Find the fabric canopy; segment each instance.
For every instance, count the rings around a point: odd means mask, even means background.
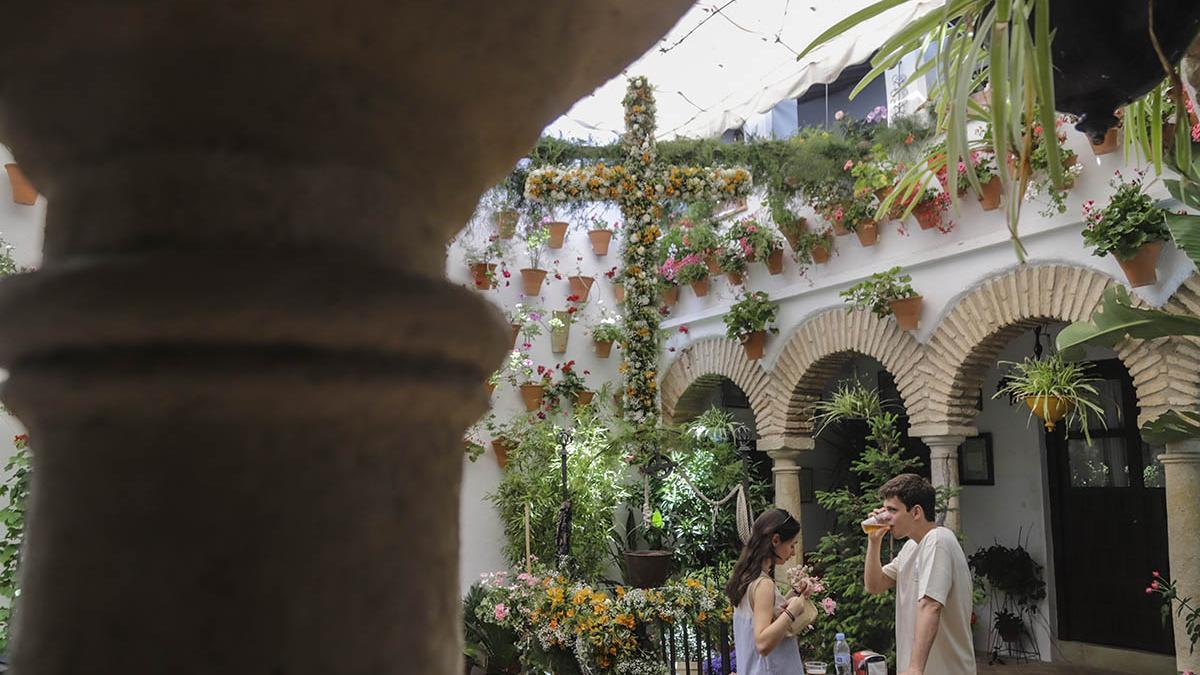
[[[615,141],[623,127],[622,101],[628,76],[645,75],[657,91],[658,139],[713,137],[770,111],[779,102],[798,97],[814,85],[833,82],[845,68],[865,60],[887,39],[905,25],[944,4],[944,0],[911,0],[891,9],[797,61],[796,57],[819,33],[876,0],[717,0],[697,3],[659,43],[625,71],[580,101],[545,130],[548,135],[600,142]]]

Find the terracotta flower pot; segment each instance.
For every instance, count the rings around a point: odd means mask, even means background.
[[[501,469],[506,468],[509,452],[514,448],[511,442],[507,439],[500,438],[492,440],[491,444],[498,464]]]
[[[18,164],[12,163],[6,163],[5,167],[9,177],[12,191],[13,201],[18,204],[27,205],[31,205],[35,204],[38,196],[38,191],[29,180],[20,168]]]
[[[678,302],[679,290],[679,286],[673,286],[662,292],[662,303],[668,307],[673,307]]]
[[[832,230],[835,236],[845,236],[851,234],[851,231],[844,227],[844,225],[840,221],[834,220],[831,222]]]
[[[579,297],[579,302],[586,302],[591,289],[595,281],[594,277],[588,276],[572,276],[568,278],[570,286],[571,295],[575,295]]]
[[[764,353],[766,335],[765,331],[756,331],[742,335],[740,341],[746,356],[750,360],[756,360],[761,359]]]
[[[515,348],[522,326],[519,324],[510,324],[510,330],[511,328],[513,347]]]
[[[730,284],[735,285],[742,285],[744,282],[744,273],[741,271],[730,271],[725,273]]]
[[[536,296],[540,295],[542,285],[548,271],[534,268],[526,268],[520,270],[522,278],[523,290],[523,294],[527,296]]]
[[[521,384],[520,389],[521,395],[527,411],[535,411],[539,409],[542,403],[544,395],[544,386],[540,384]]]
[[[608,230],[593,230],[588,232],[588,236],[590,241],[593,252],[596,256],[602,257],[607,255],[613,234],[613,232]]]
[[[548,247],[554,249],[558,249],[563,246],[568,225],[567,222],[557,221],[547,223],[547,227],[549,232],[549,236]]]
[[[613,343],[612,341],[608,341],[594,340],[594,350],[598,358],[609,358]]]
[[[1156,267],[1163,243],[1159,240],[1143,245],[1132,258],[1125,260],[1117,259],[1118,263],[1124,272],[1131,286],[1135,287],[1149,286],[1157,283]]]
[[[865,223],[861,223],[856,227],[855,232],[862,246],[867,247],[875,245],[878,239],[878,225],[874,222],[869,222]]]
[[[1071,408],[1071,403],[1067,400],[1056,397],[1030,396],[1025,399],[1027,406],[1040,418],[1045,422],[1045,426],[1048,431],[1053,431],[1056,423],[1062,420]]]
[[[993,176],[990,180],[985,183],[981,184],[981,193],[979,196],[979,201],[983,210],[988,211],[999,208],[1001,201],[1001,186],[999,176]]]
[[[936,206],[929,205],[915,207],[912,212],[922,230],[934,229],[941,225],[941,214]]]
[[[494,392],[495,388],[495,384],[491,382],[484,382],[484,386],[489,396]]]
[[[564,311],[554,311],[554,316],[564,322],[564,327],[560,328],[555,328],[550,331],[552,352],[556,354],[566,353],[569,337],[571,315]]]
[[[706,256],[705,261],[707,267],[710,274],[715,275],[721,273],[720,267],[715,257],[711,254]]]
[[[703,279],[691,282],[691,287],[697,298],[704,297],[709,293],[710,281],[707,277]]]
[[[625,293],[623,285],[619,283],[615,283],[613,286],[614,296],[617,302],[620,303],[624,301]]]
[[[819,264],[827,263],[831,256],[831,252],[828,246],[819,244],[812,247],[811,252],[811,256],[814,263]]]
[[[771,252],[766,262],[769,274],[772,275],[777,275],[782,273],[783,269],[783,249],[777,248]]]
[[[488,263],[476,263],[469,266],[475,288],[479,290],[488,290],[494,287],[494,275],[497,265]]]
[[[1098,144],[1091,143],[1092,151],[1098,156],[1115,152],[1119,146],[1118,127],[1113,127],[1108,129],[1102,142]]]
[[[502,239],[510,239],[514,237],[518,220],[518,212],[514,209],[501,209],[496,212],[496,224],[498,237]]]
[[[923,300],[921,296],[914,297],[897,300],[891,300],[889,304],[900,328],[906,331],[916,330],[918,328]]]
[[[595,392],[586,390],[578,393],[575,398],[575,405],[587,405],[591,403],[595,395]]]

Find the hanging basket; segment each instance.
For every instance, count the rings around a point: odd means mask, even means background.
[[[811,256],[814,263],[821,264],[828,262],[831,256],[831,250],[825,245],[814,245],[811,250]]]
[[[527,411],[535,411],[539,409],[542,403],[544,395],[544,385],[540,384],[521,384],[520,389],[522,399],[526,407]]]
[[[1053,431],[1056,423],[1062,420],[1071,409],[1072,405],[1068,400],[1056,397],[1032,396],[1024,398],[1031,411],[1045,422],[1045,428],[1049,431]]]
[[[591,288],[594,284],[594,277],[588,276],[572,276],[567,279],[569,280],[571,295],[579,296],[579,302],[586,302]]]
[[[1116,259],[1133,288],[1156,285],[1157,281],[1156,267],[1162,247],[1163,241],[1153,241],[1140,247],[1134,257],[1127,260]]]
[[[893,313],[896,318],[898,326],[903,330],[910,331],[918,329],[923,299],[920,295],[914,297],[890,301],[890,305]]]
[[[876,222],[870,221],[871,222],[861,223],[856,227],[855,232],[862,246],[867,247],[873,246],[877,243],[878,237],[878,226]]]
[[[766,262],[769,274],[772,275],[778,275],[782,273],[783,269],[783,250],[779,248],[775,248],[770,254]]]
[[[29,180],[20,168],[18,164],[12,163],[6,163],[5,167],[9,177],[12,191],[13,201],[18,204],[25,205],[35,205],[38,195],[38,191]]]
[[[484,263],[474,263],[469,266],[475,288],[479,290],[488,290],[494,287],[494,280],[496,264]]]
[[[599,257],[603,257],[607,255],[613,234],[610,230],[593,230],[588,232],[588,235],[591,245],[594,254]]]
[[[740,336],[740,341],[747,359],[752,360],[757,360],[762,358],[764,353],[766,335],[765,331],[755,331]]]
[[[594,340],[594,350],[597,357],[607,359],[610,355],[613,343],[612,341],[606,341]]]
[[[547,223],[549,235],[548,247],[554,249],[559,249],[563,246],[568,225],[567,222],[557,221]]]
[[[710,281],[707,277],[700,280],[694,281],[690,283],[692,290],[697,298],[705,297],[708,293],[710,285]]]
[[[523,294],[527,296],[536,296],[540,295],[542,285],[548,271],[534,268],[526,268],[520,270],[522,278]]]
[[[980,185],[981,191],[979,198],[979,202],[983,210],[988,211],[995,210],[1000,207],[1001,199],[1001,184],[998,176],[993,176],[990,180]]]
[[[670,551],[624,551],[624,557],[626,564],[626,581],[628,585],[638,588],[647,589],[660,587],[669,578],[674,566],[674,553]]]
[[[500,239],[510,239],[514,237],[518,220],[518,212],[514,209],[505,208],[497,211],[495,215],[496,220],[497,234]]]

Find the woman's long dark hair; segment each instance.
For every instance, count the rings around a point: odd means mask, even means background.
[[[782,543],[795,537],[800,531],[800,524],[788,511],[776,508],[764,512],[754,522],[749,542],[744,546],[725,589],[727,596],[734,607],[738,606],[749,585],[762,574],[763,562],[770,559],[772,568],[776,562],[773,544],[773,536],[778,534]]]

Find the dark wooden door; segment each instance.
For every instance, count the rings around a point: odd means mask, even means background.
[[[1171,654],[1175,652],[1170,626],[1163,627],[1159,595],[1147,595],[1144,590],[1154,569],[1169,575],[1165,499],[1161,465],[1154,460],[1163,449],[1144,443],[1138,431],[1136,401],[1129,373],[1118,360],[1108,360],[1095,363],[1107,422],[1107,429],[1097,420],[1088,424],[1092,442],[1089,446],[1080,428],[1064,429],[1062,425],[1047,435],[1059,635],[1060,639]]]

